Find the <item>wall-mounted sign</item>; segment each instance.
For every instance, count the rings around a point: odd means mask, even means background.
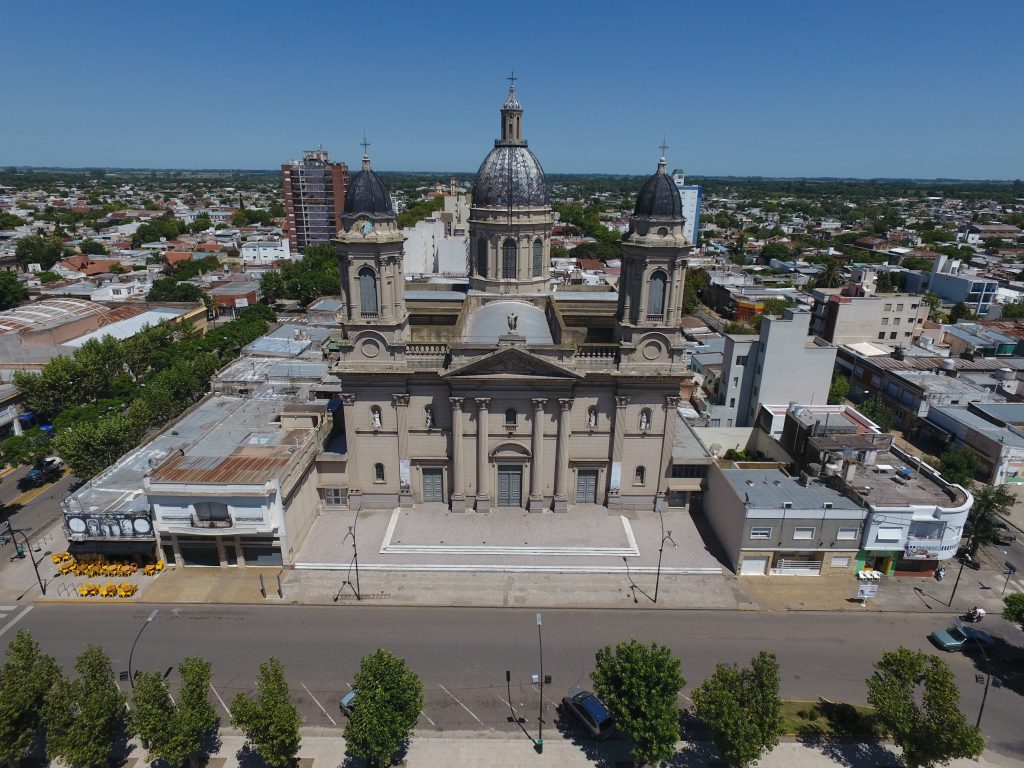
[[[86,538],[112,538],[153,539],[154,535],[151,522],[148,515],[135,513],[99,513],[65,513],[65,525],[72,538],[79,540]]]

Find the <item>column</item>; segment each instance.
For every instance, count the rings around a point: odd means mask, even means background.
[[[245,567],[246,563],[244,553],[242,546],[242,539],[240,535],[236,535],[234,538],[234,544],[236,552],[238,567]]]
[[[174,563],[176,567],[184,567],[184,562],[180,547],[179,537],[175,534],[171,534],[171,542],[174,559]]]
[[[567,497],[568,462],[569,420],[570,412],[573,402],[573,398],[560,398],[558,402],[560,407],[559,414],[555,471],[555,482],[553,508],[555,512],[567,512]]]
[[[400,393],[392,395],[394,407],[396,411],[396,419],[398,435],[399,485],[399,507],[405,507],[412,506],[410,457],[409,451],[408,416],[408,407],[410,400],[410,394]]]
[[[670,471],[675,429],[677,418],[677,409],[681,401],[680,396],[665,396],[665,419],[660,470],[657,477],[655,507],[656,511],[666,508],[667,480]]]
[[[547,398],[532,398],[531,402],[533,406],[531,446],[532,456],[530,470],[530,486],[528,508],[530,512],[538,512],[542,510],[544,502],[543,493],[543,479],[544,471],[543,452],[544,408],[547,402]]]
[[[348,480],[349,506],[356,511],[361,507],[362,492],[358,478],[359,474],[355,457],[356,425],[358,416],[355,409],[356,397],[354,393],[342,393],[341,397],[343,408],[346,439],[346,454],[348,458],[346,465]]]
[[[477,474],[476,497],[476,511],[481,512],[488,512],[490,507],[489,486],[490,475],[488,455],[489,439],[489,430],[488,426],[490,398],[474,398],[478,407],[477,422]]]
[[[226,555],[226,547],[223,538],[218,536],[216,539],[216,546],[218,555],[218,559],[220,568],[227,568],[228,566]]]
[[[608,502],[609,508],[621,509],[621,479],[622,457],[624,442],[624,435],[626,420],[626,409],[632,399],[628,396],[616,396],[613,429],[612,462],[609,479]]]
[[[463,412],[462,407],[464,398],[452,396],[449,400],[451,405],[452,421],[452,470],[451,493],[451,510],[460,512],[465,510],[464,456]]]

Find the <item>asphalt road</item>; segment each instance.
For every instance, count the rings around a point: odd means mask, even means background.
[[[4,475],[0,484],[0,502],[4,505],[6,514],[0,518],[0,523],[9,517],[14,527],[27,531],[28,538],[33,541],[60,516],[59,504],[78,481],[73,475],[66,475],[55,482],[40,486],[33,486],[25,483],[24,478],[30,467],[22,466]],[[8,561],[0,555],[0,564]],[[44,549],[45,542],[39,542]]]
[[[518,610],[268,606],[165,606],[142,636],[134,656],[134,669],[168,670],[187,654],[199,655],[213,662],[215,703],[220,711],[238,691],[252,690],[259,661],[276,654],[284,662],[294,696],[308,725],[344,725],[336,703],[346,691],[361,657],[381,646],[406,659],[425,682],[425,704],[419,728],[446,730],[465,729],[518,730],[510,721],[504,670],[512,671],[512,704],[535,730],[539,692],[530,683],[530,674],[538,672],[538,633],[534,611]],[[629,611],[560,610],[543,612],[544,672],[555,679],[544,691],[547,726],[554,737],[554,705],[570,686],[587,684],[596,649],[632,637],[669,645],[682,662],[688,692],[722,662],[746,662],[760,649],[774,650],[782,666],[782,695],[795,699],[825,698],[860,703],[866,700],[865,682],[882,651],[900,646],[931,650],[926,634],[944,623],[942,617],[914,614],[697,611]],[[9,613],[0,629],[0,642],[6,643],[15,626],[28,628],[67,669],[86,642],[100,643],[111,654],[116,672],[126,671],[131,644],[152,606],[41,604]],[[982,720],[989,748],[1003,754],[1024,755],[1019,713],[1024,686],[1016,676],[1005,685],[991,687]],[[944,653],[960,682],[963,708],[972,722],[977,714],[984,686],[975,681],[978,670],[969,656]],[[987,627],[1019,643],[1019,632],[997,618]],[[1000,678],[1007,680],[1002,662],[996,662]],[[690,705],[684,694],[679,706]]]

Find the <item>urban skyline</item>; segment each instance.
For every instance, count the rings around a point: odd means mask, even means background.
[[[18,108],[0,128],[0,164],[20,166],[273,169],[302,150],[322,145],[340,161],[357,166],[364,129],[377,167],[383,169],[474,169],[477,156],[498,134],[491,111],[501,100],[509,71],[515,69],[525,114],[524,132],[548,173],[649,174],[662,136],[667,136],[669,164],[693,174],[718,176],[1011,179],[1024,175],[1024,152],[1019,143],[1024,111],[1009,101],[995,118],[983,106],[1013,91],[1012,29],[1020,27],[1022,9],[1007,2],[993,12],[1004,20],[961,68],[944,67],[950,51],[964,50],[958,6],[915,3],[877,9],[866,19],[864,7],[818,9],[800,1],[769,9],[737,2],[722,8],[649,7],[636,15],[658,21],[651,28],[621,23],[621,10],[611,5],[542,8],[529,2],[520,4],[513,20],[459,3],[429,10],[400,6],[388,16],[369,9],[353,20],[337,9],[256,4],[245,17],[229,9],[185,4],[172,19],[116,4],[104,18],[91,17],[81,7],[61,4],[64,23],[55,25],[38,9],[22,6],[9,10],[11,28],[22,32],[9,42],[12,60],[24,63],[8,94]],[[331,45],[311,45],[305,18],[317,18],[316,30],[340,30]],[[530,26],[530,35],[514,34],[515,47],[480,44],[518,26]],[[142,53],[130,46],[147,38],[156,46]],[[117,47],[82,41],[123,40]]]

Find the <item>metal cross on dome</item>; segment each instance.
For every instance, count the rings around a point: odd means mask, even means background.
[[[510,88],[513,89],[515,88],[515,82],[518,78],[514,74],[514,69],[507,78],[510,82]]]
[[[659,147],[661,151],[661,156],[664,157],[665,155],[665,151],[670,147],[667,145],[665,137],[663,135],[663,140]]]
[[[370,144],[367,140],[366,136],[364,131],[363,139],[360,143],[364,150],[364,155],[367,154],[367,151]]]

